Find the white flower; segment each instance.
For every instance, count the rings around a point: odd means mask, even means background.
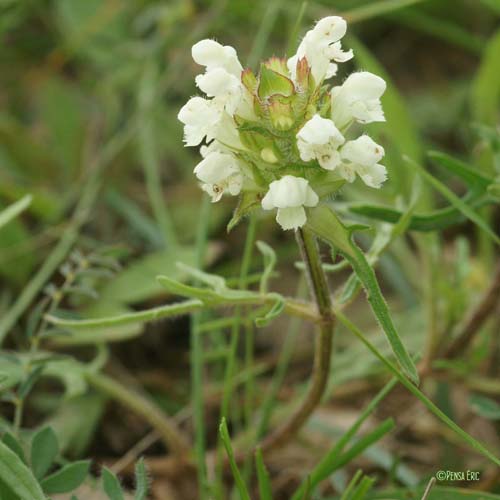
[[[239,79],[222,68],[216,68],[199,75],[195,79],[197,87],[210,97],[214,97],[216,102],[224,107],[229,114],[233,115],[237,108],[241,100],[243,87]]]
[[[216,68],[222,68],[231,74],[239,78],[243,68],[240,63],[235,49],[230,46],[223,46],[214,40],[207,39],[197,42],[192,48],[192,56],[194,61],[198,64],[206,67],[206,71],[208,72]]]
[[[182,107],[178,114],[178,119],[185,125],[184,130],[184,140],[187,146],[197,146],[206,137],[208,142],[215,137],[218,124],[221,119],[222,108],[212,101],[198,97],[193,97]]]
[[[350,182],[354,181],[355,173],[359,175],[366,185],[375,188],[380,188],[382,184],[387,178],[386,168],[378,163],[385,154],[384,148],[376,143],[368,135],[364,135],[352,141],[348,141],[341,149],[340,153],[342,158],[342,162],[337,169],[338,173],[345,179]]]
[[[306,179],[289,175],[285,175],[281,179],[274,181],[270,184],[269,189],[261,203],[264,210],[278,209],[276,220],[284,230],[295,229],[305,224],[306,220],[306,214],[303,206],[310,207],[318,205],[319,198],[309,185]]]
[[[195,174],[202,183],[202,189],[208,193],[211,197],[213,202],[219,201],[224,193],[228,193],[232,195],[238,195],[241,190],[243,179],[237,160],[232,155],[225,152],[214,150],[216,146],[210,146],[204,150],[205,157],[194,169]]]
[[[386,121],[385,119],[380,100],[386,88],[386,82],[380,77],[368,72],[358,72],[350,75],[341,86],[335,87],[331,90],[332,109],[332,118],[339,129],[344,129],[353,120],[363,123]]]
[[[353,56],[352,50],[345,52],[342,50],[340,40],[345,34],[347,29],[347,24],[343,18],[336,16],[331,16],[321,19],[312,30],[308,31],[299,46],[296,54],[288,60],[287,66],[293,79],[296,80],[296,66],[298,61],[304,57],[307,59],[309,65],[316,84],[320,84],[323,79],[333,77],[337,71],[337,65],[331,61],[344,62],[350,60]]]
[[[303,161],[318,160],[320,166],[328,170],[333,170],[340,162],[340,156],[338,149],[345,141],[344,137],[339,131],[331,120],[323,118],[316,114],[301,128],[297,135],[297,146],[299,150],[300,156]]]

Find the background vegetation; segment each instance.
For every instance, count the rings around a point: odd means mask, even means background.
[[[159,275],[190,283],[190,275],[176,261],[223,276],[232,287],[257,289],[265,265],[254,241],[261,240],[271,290],[307,298],[294,239],[277,226],[272,218],[258,213],[226,234],[234,199],[211,205],[204,199],[192,173],[197,153],[184,149],[177,111],[195,91],[193,76],[201,70],[190,59],[191,44],[209,36],[237,48],[242,63],[254,67],[262,57],[285,54],[316,18],[340,12],[349,22],[347,45],[356,51],[352,66],[382,75],[390,84],[383,101],[388,122],[369,129],[386,149],[390,181],[380,190],[351,185],[331,205],[347,219],[368,223],[378,229],[358,234],[358,242],[369,253],[406,346],[420,359],[421,389],[437,406],[406,390],[383,362],[391,353],[350,271],[323,247],[338,303],[346,302],[344,314],[356,322],[339,325],[328,395],[304,430],[282,449],[263,457],[274,498],[290,498],[302,483],[299,498],[421,499],[428,480],[440,470],[480,472],[478,481],[438,482],[428,499],[500,498],[499,454],[500,276],[498,257],[500,146],[500,3],[496,0],[328,0],[304,3],[298,1],[4,0],[0,2],[0,208],[11,207],[0,214],[0,376],[1,402],[0,498],[39,498],[9,483],[9,477],[35,477],[47,496],[70,491],[87,478],[76,494],[80,498],[121,498],[113,471],[121,476],[125,490],[134,490],[133,466],[142,455],[149,470],[150,496],[161,499],[228,498],[234,481],[223,448],[247,449],[289,413],[306,387],[312,359],[313,329],[308,323],[282,314],[262,329],[255,326],[256,309],[231,307],[153,321],[159,312],[134,313],[177,301],[155,278]],[[257,459],[258,482],[251,452],[240,465],[235,497],[270,498],[262,462]],[[46,313],[59,317],[94,318],[131,314],[121,321],[84,326],[53,325]],[[147,498],[144,465],[138,461],[135,498]],[[371,340],[382,360],[361,344],[352,331]],[[477,442],[485,443],[492,455],[477,453]],[[223,416],[229,425],[232,446],[225,426],[218,428]],[[6,472],[5,465],[16,463],[20,469]]]

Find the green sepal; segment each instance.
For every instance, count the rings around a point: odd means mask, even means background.
[[[287,60],[286,58],[282,58],[275,56],[273,56],[267,60],[263,63],[265,67],[286,77],[288,77],[288,73]]]
[[[249,214],[252,210],[260,205],[260,198],[259,193],[251,191],[247,191],[242,193],[240,197],[237,205],[234,211],[231,219],[227,225],[227,231],[228,233],[240,222],[242,218]]]
[[[271,96],[277,94],[285,96],[290,96],[294,93],[295,89],[293,82],[289,78],[275,71],[269,69],[263,64],[261,64],[260,73],[259,84],[257,92],[260,99],[265,100]]]
[[[361,250],[354,242],[352,238],[352,233],[357,226],[346,227],[329,207],[322,205],[308,210],[307,227],[319,237],[337,249],[349,262],[366,292],[368,301],[385,334],[388,341],[399,363],[407,377],[414,383],[418,385],[419,377],[415,366],[399,336],[393,322],[386,302],[380,289],[375,273]]]
[[[252,71],[252,70],[248,68],[243,71],[241,75],[241,79],[242,83],[248,91],[252,95],[256,94],[258,85],[258,80],[256,76]]]

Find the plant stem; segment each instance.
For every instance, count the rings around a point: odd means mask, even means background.
[[[304,400],[287,421],[286,421],[266,438],[261,445],[262,451],[268,451],[282,446],[300,430],[320,402],[327,384],[330,368],[335,317],[333,312],[330,294],[325,274],[322,265],[315,238],[309,230],[301,228],[296,233],[297,240],[306,269],[310,290],[317,307],[320,318],[317,335],[315,339],[315,349],[313,369],[310,386]]]
[[[189,451],[189,444],[188,440],[184,435],[168,417],[149,399],[125,386],[108,376],[95,372],[86,372],[86,380],[99,391],[118,401],[138,414],[145,418],[159,434],[171,452],[178,456],[187,458]]]
[[[196,461],[199,495],[200,500],[208,499],[207,482],[207,473],[205,457],[206,452],[205,431],[204,397],[203,392],[203,370],[204,366],[203,353],[203,344],[200,330],[201,320],[201,311],[192,315],[190,336],[191,348],[190,356],[191,368],[191,396],[193,408],[193,423],[195,438],[194,444]],[[199,222],[197,230],[196,241],[196,264],[198,268],[202,269],[208,236],[208,223],[210,215],[211,205],[209,198],[207,196],[203,196]]]

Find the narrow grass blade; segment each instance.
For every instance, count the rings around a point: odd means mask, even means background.
[[[221,423],[219,429],[220,436],[228,457],[230,465],[239,495],[241,500],[250,500],[251,498],[235,460],[234,455],[226,422],[225,418],[222,418]]]
[[[348,22],[352,23],[364,21],[381,15],[388,14],[397,10],[423,2],[424,0],[380,0],[375,2],[368,2],[364,5],[360,6],[348,11],[344,11],[342,15]]]
[[[335,471],[351,461],[360,454],[367,448],[378,441],[395,427],[394,422],[390,417],[367,435],[362,438],[344,453],[339,456],[337,446],[334,446],[328,453],[314,468],[308,476],[310,483],[311,491],[313,491],[319,483],[325,479]],[[293,496],[291,500],[298,500],[303,496],[307,485],[305,480]]]
[[[260,500],[272,500],[272,490],[269,475],[264,463],[261,449],[257,448],[255,455],[256,466],[258,483],[259,488]]]
[[[352,332],[396,377],[400,382],[438,418],[472,448],[500,467],[500,460],[483,445],[462,429],[445,414],[402,374],[398,368],[382,354],[378,350],[364,335],[359,328],[350,321],[341,311],[337,310],[336,313],[338,320]]]
[[[500,245],[500,238],[488,225],[483,218],[476,213],[472,208],[446,186],[437,179],[421,166],[421,165],[409,158],[406,158],[407,163],[411,165],[417,171],[421,174],[423,178],[445,197],[453,205],[469,219],[477,225],[481,229],[498,245]]]
[[[10,205],[4,209],[0,212],[0,229],[9,222],[16,217],[27,208],[28,208],[32,201],[32,196],[28,194],[16,202]]]
[[[445,153],[437,151],[429,151],[427,155],[441,166],[445,168],[453,174],[459,177],[471,188],[475,188],[479,187],[485,193],[494,180],[480,173],[479,169],[474,169],[466,163],[455,158]]]

